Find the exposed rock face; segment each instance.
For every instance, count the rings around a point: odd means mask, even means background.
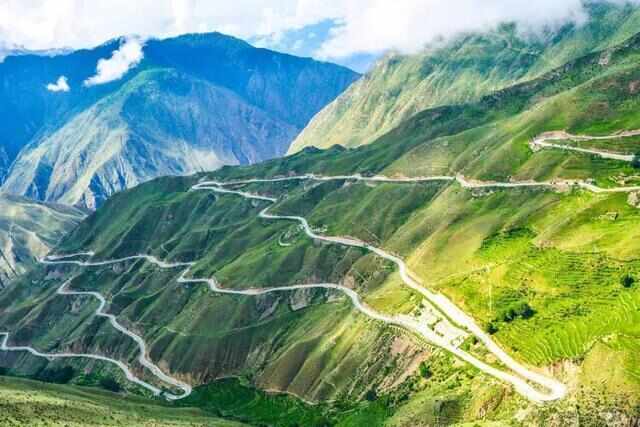
[[[1,146],[0,147],[0,185],[3,183],[9,168],[10,164],[8,156],[6,153],[5,149]]]
[[[3,191],[39,199],[95,208],[112,194],[158,176],[190,174],[198,171],[215,169],[226,164],[246,164],[281,155],[296,132],[296,128],[247,103],[230,91],[173,71],[150,71],[141,73],[116,93],[73,118],[63,127],[22,151],[3,187]]]
[[[290,306],[292,311],[297,311],[305,308],[311,305],[313,299],[317,289],[301,289],[291,293],[290,301]]]
[[[292,141],[313,115],[343,91],[359,75],[346,68],[256,48],[238,39],[215,33],[149,41],[144,48],[144,60],[120,80],[102,85],[87,87],[82,82],[95,72],[96,61],[118,47],[118,40],[90,50],[49,57],[31,55],[9,56],[0,66],[0,112],[5,120],[0,123],[0,180],[2,193],[26,196],[42,200],[95,208],[113,193],[159,176],[189,174],[203,170],[213,170],[223,165],[248,164],[283,155]],[[71,91],[53,93],[46,90],[46,84],[60,75],[67,76]]]
[[[628,204],[634,207],[639,208],[640,208],[640,192],[630,192],[627,199]]]

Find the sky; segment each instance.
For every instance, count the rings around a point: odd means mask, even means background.
[[[168,37],[185,33],[218,31],[245,39],[256,45],[303,56],[309,56],[350,66],[359,71],[365,71],[374,59],[390,50],[411,53],[438,39],[451,37],[464,32],[488,30],[504,22],[515,22],[526,32],[573,22],[579,24],[587,18],[582,0],[249,0],[0,0],[0,48],[20,47],[31,50],[93,47],[115,37],[130,36],[129,40],[143,40],[148,37]],[[143,43],[128,44],[127,60],[136,57],[136,51]],[[101,70],[97,70],[96,79],[85,84],[98,84]],[[640,0],[599,0],[620,3]],[[112,63],[105,63],[104,67],[117,66],[117,57]],[[118,74],[118,69],[103,72]]]

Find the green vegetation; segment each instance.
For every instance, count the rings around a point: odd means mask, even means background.
[[[4,426],[17,426],[102,427],[131,426],[152,427],[165,427],[240,426],[244,424],[222,420],[198,409],[188,408],[178,408],[157,402],[132,396],[122,396],[86,387],[52,385],[29,380],[6,377],[0,377],[0,400],[2,408],[0,412],[0,424]]]
[[[572,133],[605,134],[638,127],[638,98],[630,88],[640,77],[638,66],[640,35],[606,51],[608,62],[604,66],[601,60],[604,53],[596,52],[569,63],[560,69],[537,78],[508,88],[467,104],[432,108],[416,114],[372,143],[352,150],[335,147],[325,151],[307,149],[287,158],[266,162],[257,167],[224,168],[213,175],[219,178],[233,179],[258,175],[269,176],[311,172],[330,175],[352,173],[398,175],[434,175],[463,173],[467,177],[489,180],[531,179],[548,180],[556,178],[579,179],[594,179],[599,186],[614,186],[628,180],[632,182],[637,171],[629,164],[580,153],[548,150],[533,153],[527,145],[533,137],[545,131],[565,129]]]
[[[520,301],[505,308],[498,314],[498,320],[509,323],[517,319],[527,320],[533,316],[535,312],[529,305],[528,303]]]
[[[636,33],[640,23],[640,10],[629,5],[615,5],[609,2],[586,2],[590,17],[582,26],[567,25],[543,37],[530,37],[523,39],[512,26],[504,26],[488,34],[463,36],[444,45],[438,44],[413,55],[392,55],[384,59],[362,79],[354,84],[341,96],[322,110],[294,142],[289,152],[294,153],[311,146],[327,148],[336,144],[353,147],[371,143],[420,111],[440,106],[473,102],[486,95],[517,83],[529,81],[584,55],[606,49],[622,42]]]
[[[99,383],[101,387],[109,391],[116,393],[122,391],[122,387],[120,385],[114,378],[110,377],[104,377],[102,378],[101,378]]]
[[[36,374],[35,379],[42,381],[47,382],[62,384],[66,384],[70,382],[74,376],[74,371],[73,367],[69,366],[64,366],[60,368],[51,368],[53,369],[46,368]]]
[[[419,370],[420,374],[423,378],[428,379],[432,376],[430,365],[424,361],[422,362],[421,362],[419,366]]]
[[[200,387],[189,398],[179,402],[179,406],[196,406],[224,418],[237,419],[252,425],[293,426],[321,426],[330,425],[329,405],[309,405],[295,398],[285,395],[272,395],[243,385],[235,379],[217,381],[209,385]]]
[[[411,335],[358,314],[340,292],[314,289],[254,296],[217,295],[205,286],[177,284],[179,269],[171,272],[138,260],[95,268],[45,267],[32,270],[24,279],[0,293],[0,328],[12,331],[12,339],[47,351],[80,350],[114,356],[138,369],[135,346],[103,320],[92,316],[96,301],[53,295],[62,278],[73,274],[72,288],[99,291],[109,300],[108,310],[146,339],[150,357],[168,372],[202,386],[183,404],[200,406],[212,414],[258,424],[417,425],[485,420],[489,423],[509,421],[518,413],[526,421],[553,420],[577,410],[569,406],[575,402],[599,420],[598,403],[604,394],[630,414],[640,395],[640,290],[633,282],[640,274],[640,213],[627,194],[529,188],[467,190],[452,182],[409,183],[291,181],[237,185],[240,189],[277,196],[274,212],[303,215],[322,233],[353,236],[401,255],[425,286],[446,295],[483,325],[512,357],[550,372],[570,384],[578,384],[567,401],[542,410],[525,402],[508,388]],[[392,265],[365,251],[308,239],[295,222],[258,218],[266,203],[188,189],[201,179],[229,180],[305,173],[415,175],[463,173],[471,178],[502,180],[521,179],[594,178],[599,185],[613,185],[632,179],[636,171],[629,165],[575,153],[548,150],[532,153],[527,142],[540,132],[565,128],[574,133],[606,134],[640,126],[639,99],[630,88],[640,77],[640,34],[615,47],[574,60],[559,69],[463,105],[445,106],[422,111],[370,144],[357,148],[306,149],[289,157],[246,167],[229,167],[196,176],[158,179],[112,197],[59,244],[58,252],[94,250],[99,260],[146,252],[171,261],[198,261],[190,274],[216,277],[222,287],[241,289],[303,283],[335,282],[355,289],[367,303],[384,313],[412,315],[423,311],[423,299],[403,285]],[[12,355],[8,373],[26,375],[70,366],[76,371],[71,383],[90,383],[115,388],[114,381],[131,392],[137,392],[110,366],[81,360],[50,363],[25,355]],[[489,363],[496,363],[479,342],[468,338],[461,346]],[[228,380],[210,383],[211,378],[242,377],[244,382]],[[311,406],[293,397],[325,403]],[[603,371],[602,360],[617,368]],[[288,393],[270,394],[254,388]],[[93,378],[79,373],[91,370]]]
[[[625,288],[629,288],[633,286],[635,282],[635,278],[632,276],[628,274],[627,274],[623,276],[622,276],[620,280],[621,285]]]

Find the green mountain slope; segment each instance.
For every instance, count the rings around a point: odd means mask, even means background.
[[[325,235],[352,236],[402,257],[425,287],[443,293],[484,327],[512,358],[567,385],[567,397],[544,405],[532,404],[505,384],[402,329],[364,316],[341,292],[316,288],[257,295],[232,295],[215,292],[203,284],[177,282],[182,270],[162,268],[139,259],[92,267],[67,265],[45,266],[31,271],[23,280],[0,292],[0,330],[10,332],[10,344],[32,346],[45,352],[79,351],[106,355],[126,363],[145,380],[160,386],[160,381],[139,364],[135,343],[94,313],[97,303],[93,298],[55,294],[61,283],[69,277],[71,289],[100,292],[109,302],[107,310],[146,340],[149,357],[168,373],[199,388],[204,395],[217,378],[236,376],[260,389],[283,391],[307,400],[331,401],[335,411],[352,415],[363,401],[375,402],[379,410],[353,425],[408,425],[473,422],[565,425],[579,418],[600,426],[612,418],[631,425],[639,419],[638,347],[640,210],[636,209],[638,193],[592,192],[576,186],[466,188],[455,180],[424,182],[372,182],[344,178],[330,181],[299,180],[251,183],[230,187],[277,197],[272,213],[306,216],[312,228]],[[226,181],[303,174],[465,175],[468,180],[538,180],[593,179],[603,188],[637,183],[637,171],[628,163],[575,152],[531,149],[528,142],[541,132],[564,129],[577,134],[610,135],[622,130],[639,129],[640,34],[619,45],[581,57],[536,78],[468,103],[429,109],[415,115],[374,142],[358,148],[305,149],[295,155],[250,166],[224,167],[213,173],[153,180],[109,199],[58,245],[58,253],[95,250],[95,261],[146,253],[168,261],[196,261],[189,274],[216,278],[223,289],[248,289],[331,282],[353,289],[374,311],[428,321],[428,304],[405,284],[393,265],[362,249],[307,238],[296,222],[258,217],[268,202],[243,199],[236,195],[190,190],[194,184],[207,179]],[[82,359],[52,362],[23,353],[0,353],[0,364],[14,374],[36,375],[45,370],[56,372],[69,365],[76,380],[85,372],[114,378],[131,392],[140,392],[111,365]],[[492,365],[504,369],[482,343],[470,337],[459,348]],[[603,370],[603,360],[612,362]]]
[[[529,80],[582,55],[614,45],[635,34],[640,23],[640,9],[630,5],[621,6],[602,2],[588,4],[591,19],[581,27],[568,26],[535,38],[522,38],[512,26],[506,26],[490,34],[468,35],[452,41],[443,46],[436,45],[417,55],[392,55],[382,60],[366,75],[318,114],[292,144],[289,153],[293,153],[309,146],[326,148],[336,144],[351,147],[370,143],[418,112],[428,108],[475,100],[487,94],[515,83]]]
[[[78,209],[61,205],[43,203],[15,196],[0,196],[0,287],[5,287],[12,280],[34,265],[37,258],[44,256],[66,234],[72,229],[86,216],[85,212]]]

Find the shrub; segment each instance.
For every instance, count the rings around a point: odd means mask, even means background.
[[[532,317],[536,312],[530,307],[528,303],[524,302],[520,302],[505,309],[499,317],[498,320],[500,320],[508,323],[518,318],[524,319],[528,319]]]
[[[66,384],[71,381],[75,373],[74,369],[70,366],[66,366],[59,368],[45,369],[41,371],[36,375],[36,379],[41,381],[60,384]]]
[[[121,391],[123,389],[120,385],[114,378],[110,377],[102,377],[99,382],[100,386],[107,390],[111,391],[116,393]]]
[[[640,168],[640,153],[636,153],[633,157],[631,162],[631,166],[635,168]]]
[[[528,303],[523,303],[519,305],[518,305],[515,310],[517,316],[523,319],[528,319],[532,317],[535,313],[535,311],[530,307]]]
[[[492,334],[496,334],[494,333],[498,332],[498,328],[495,322],[494,321],[490,321],[492,322],[489,322],[486,328],[487,333]]]
[[[374,389],[370,389],[366,392],[365,397],[365,399],[368,401],[374,401],[378,399],[377,393]]]

